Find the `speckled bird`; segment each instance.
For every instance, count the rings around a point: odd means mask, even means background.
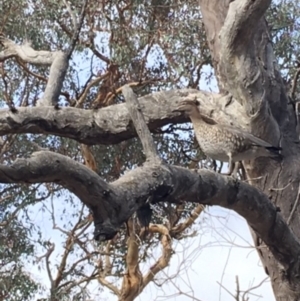
[[[268,157],[276,159],[281,159],[282,157],[279,152],[282,148],[276,147],[265,141],[239,128],[219,123],[212,119],[200,113],[199,106],[199,102],[196,100],[184,100],[174,111],[185,112],[189,117],[193,125],[196,138],[203,152],[212,159],[224,162],[229,162],[230,169],[228,174],[232,174],[235,162],[247,160],[253,160],[259,157]]]

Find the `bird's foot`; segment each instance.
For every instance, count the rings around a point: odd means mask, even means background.
[[[238,171],[240,167],[240,162],[234,162],[236,163],[231,163],[230,166],[230,168],[228,172],[226,173],[223,174],[229,176],[230,176],[235,179],[238,179]]]

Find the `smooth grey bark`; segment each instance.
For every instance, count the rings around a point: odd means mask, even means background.
[[[47,106],[56,105],[59,97],[65,76],[68,66],[68,55],[61,51],[52,52],[48,51],[37,51],[32,48],[29,42],[19,45],[1,35],[0,36],[0,43],[4,46],[4,50],[0,52],[0,62],[10,58],[18,57],[24,61],[30,63],[34,65],[51,65],[50,70],[49,77],[44,94],[42,99],[38,100],[37,105],[40,106]]]
[[[300,169],[299,154],[299,141],[297,136],[295,112],[293,106],[289,101],[274,56],[271,39],[266,22],[263,16],[271,1],[267,0],[259,0],[255,1],[247,0],[234,1],[200,0],[200,5],[209,44],[214,60],[214,64],[221,89],[228,92],[242,105],[250,123],[250,129],[252,133],[276,145],[280,144],[283,149],[284,160],[280,165],[261,159],[244,165],[249,179],[258,178],[250,183],[265,192],[276,206],[280,208],[283,218],[288,222],[293,233],[299,238],[300,234],[299,203],[299,173]],[[287,269],[280,266],[269,248],[254,233],[254,237],[260,257],[267,273],[270,276],[276,300],[300,300],[299,257],[290,257],[291,266]]]

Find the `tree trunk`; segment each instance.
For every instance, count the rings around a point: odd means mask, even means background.
[[[241,0],[237,1],[223,0],[200,0],[200,6],[206,31],[208,42],[212,55],[220,90],[229,92],[233,97],[232,103],[239,102],[243,107],[249,121],[249,130],[254,134],[274,144],[282,146],[283,161],[279,164],[269,159],[259,159],[250,164],[244,164],[248,179],[252,179],[250,184],[262,190],[277,207],[295,235],[300,239],[300,221],[298,217],[300,191],[299,174],[300,170],[299,157],[299,144],[294,106],[287,94],[273,54],[272,44],[264,14],[271,1],[265,0],[255,1]],[[299,300],[299,259],[291,258],[289,267],[284,271],[275,259],[270,250],[258,237],[253,229],[253,237],[266,272],[270,276],[276,300]],[[282,241],[283,245],[285,238],[283,235]]]

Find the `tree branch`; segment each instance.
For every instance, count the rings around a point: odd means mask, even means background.
[[[278,261],[285,269],[290,271],[297,266],[298,261],[291,262],[290,258],[296,258],[300,252],[300,244],[289,228],[276,208],[262,192],[246,183],[205,170],[194,172],[187,169],[156,162],[147,162],[143,166],[129,172],[119,179],[109,184],[105,183],[98,175],[85,166],[62,155],[49,152],[36,152],[28,159],[18,159],[11,166],[0,165],[0,183],[24,183],[24,179],[29,183],[56,182],[68,189],[80,198],[82,202],[89,206],[93,211],[95,223],[95,239],[109,239],[116,234],[122,224],[140,207],[145,203],[149,195],[153,195],[157,201],[180,201],[185,200],[210,205],[217,205],[233,210],[246,219],[248,223],[265,243]]]
[[[60,51],[51,52],[49,51],[37,51],[33,49],[29,43],[25,43],[22,45],[17,45],[12,41],[6,38],[2,35],[0,35],[0,43],[4,46],[4,50],[0,54],[0,62],[13,57],[17,57],[28,63],[35,65],[51,65],[49,74],[49,78],[46,87],[43,97],[37,103],[38,106],[53,106],[57,104],[60,93],[65,76],[68,66],[68,56],[64,52]]]
[[[173,249],[172,248],[172,241],[168,230],[165,226],[161,225],[151,225],[150,230],[153,233],[159,233],[161,236],[162,254],[158,260],[151,266],[149,271],[143,276],[143,282],[142,280],[141,290],[142,290],[153,280],[156,275],[166,267],[167,267],[170,262],[172,254]]]
[[[77,23],[76,18],[68,2],[69,1],[64,1],[64,5],[65,4],[70,15],[73,23],[74,28],[73,29],[74,32],[72,37],[71,44],[67,52],[67,54],[68,60],[69,60],[75,48],[76,44],[78,41],[79,36],[81,29],[82,28],[85,15],[88,2],[88,0],[85,0],[82,5],[82,7],[78,22]]]
[[[40,133],[51,134],[63,137],[67,137],[88,145],[101,144],[109,145],[118,143],[136,136],[136,131],[132,123],[126,104],[117,104],[97,110],[85,110],[69,107],[56,110],[52,107],[18,108],[18,114],[12,114],[6,109],[0,110],[0,135],[23,133],[30,133],[35,134]],[[201,104],[201,111],[225,124],[237,124],[241,127],[247,128],[249,123],[247,117],[243,111],[241,105],[237,102],[233,102],[226,107],[228,100],[227,96],[189,89],[175,90],[163,92],[159,92],[140,97],[138,101],[142,109],[145,120],[150,130],[153,131],[162,126],[172,123],[183,123],[190,120],[181,114],[172,112],[178,103],[187,98],[196,98]]]
[[[219,6],[219,1],[215,0],[200,0],[203,17],[211,48],[218,60],[215,67],[218,74],[219,82],[220,86],[233,95],[234,99],[243,105],[245,112],[249,117],[251,132],[255,135],[266,140],[275,145],[278,145],[281,135],[278,125],[285,123],[288,118],[287,103],[288,99],[283,85],[274,85],[274,82],[282,82],[280,73],[277,69],[276,59],[274,55],[268,28],[263,16],[271,1],[269,0],[263,0],[253,1],[249,0],[233,1],[226,0],[222,1],[223,10],[214,11],[214,7]],[[212,20],[211,14],[215,15]]]
[[[249,43],[253,43],[253,35],[257,32],[257,28],[259,24],[267,9],[271,3],[271,0],[258,0],[254,1],[250,0],[243,0],[241,1],[233,1],[230,3],[228,13],[224,23],[224,25],[220,33],[220,36],[224,37],[223,42],[223,47],[236,54],[243,50],[247,47],[249,47]]]
[[[125,85],[122,90],[124,97],[126,101],[127,107],[128,110],[137,133],[141,141],[145,155],[146,155],[147,160],[151,161],[152,160],[160,160],[157,150],[150,132],[147,126],[143,113],[141,112],[141,108],[139,103],[137,97],[129,85]]]

